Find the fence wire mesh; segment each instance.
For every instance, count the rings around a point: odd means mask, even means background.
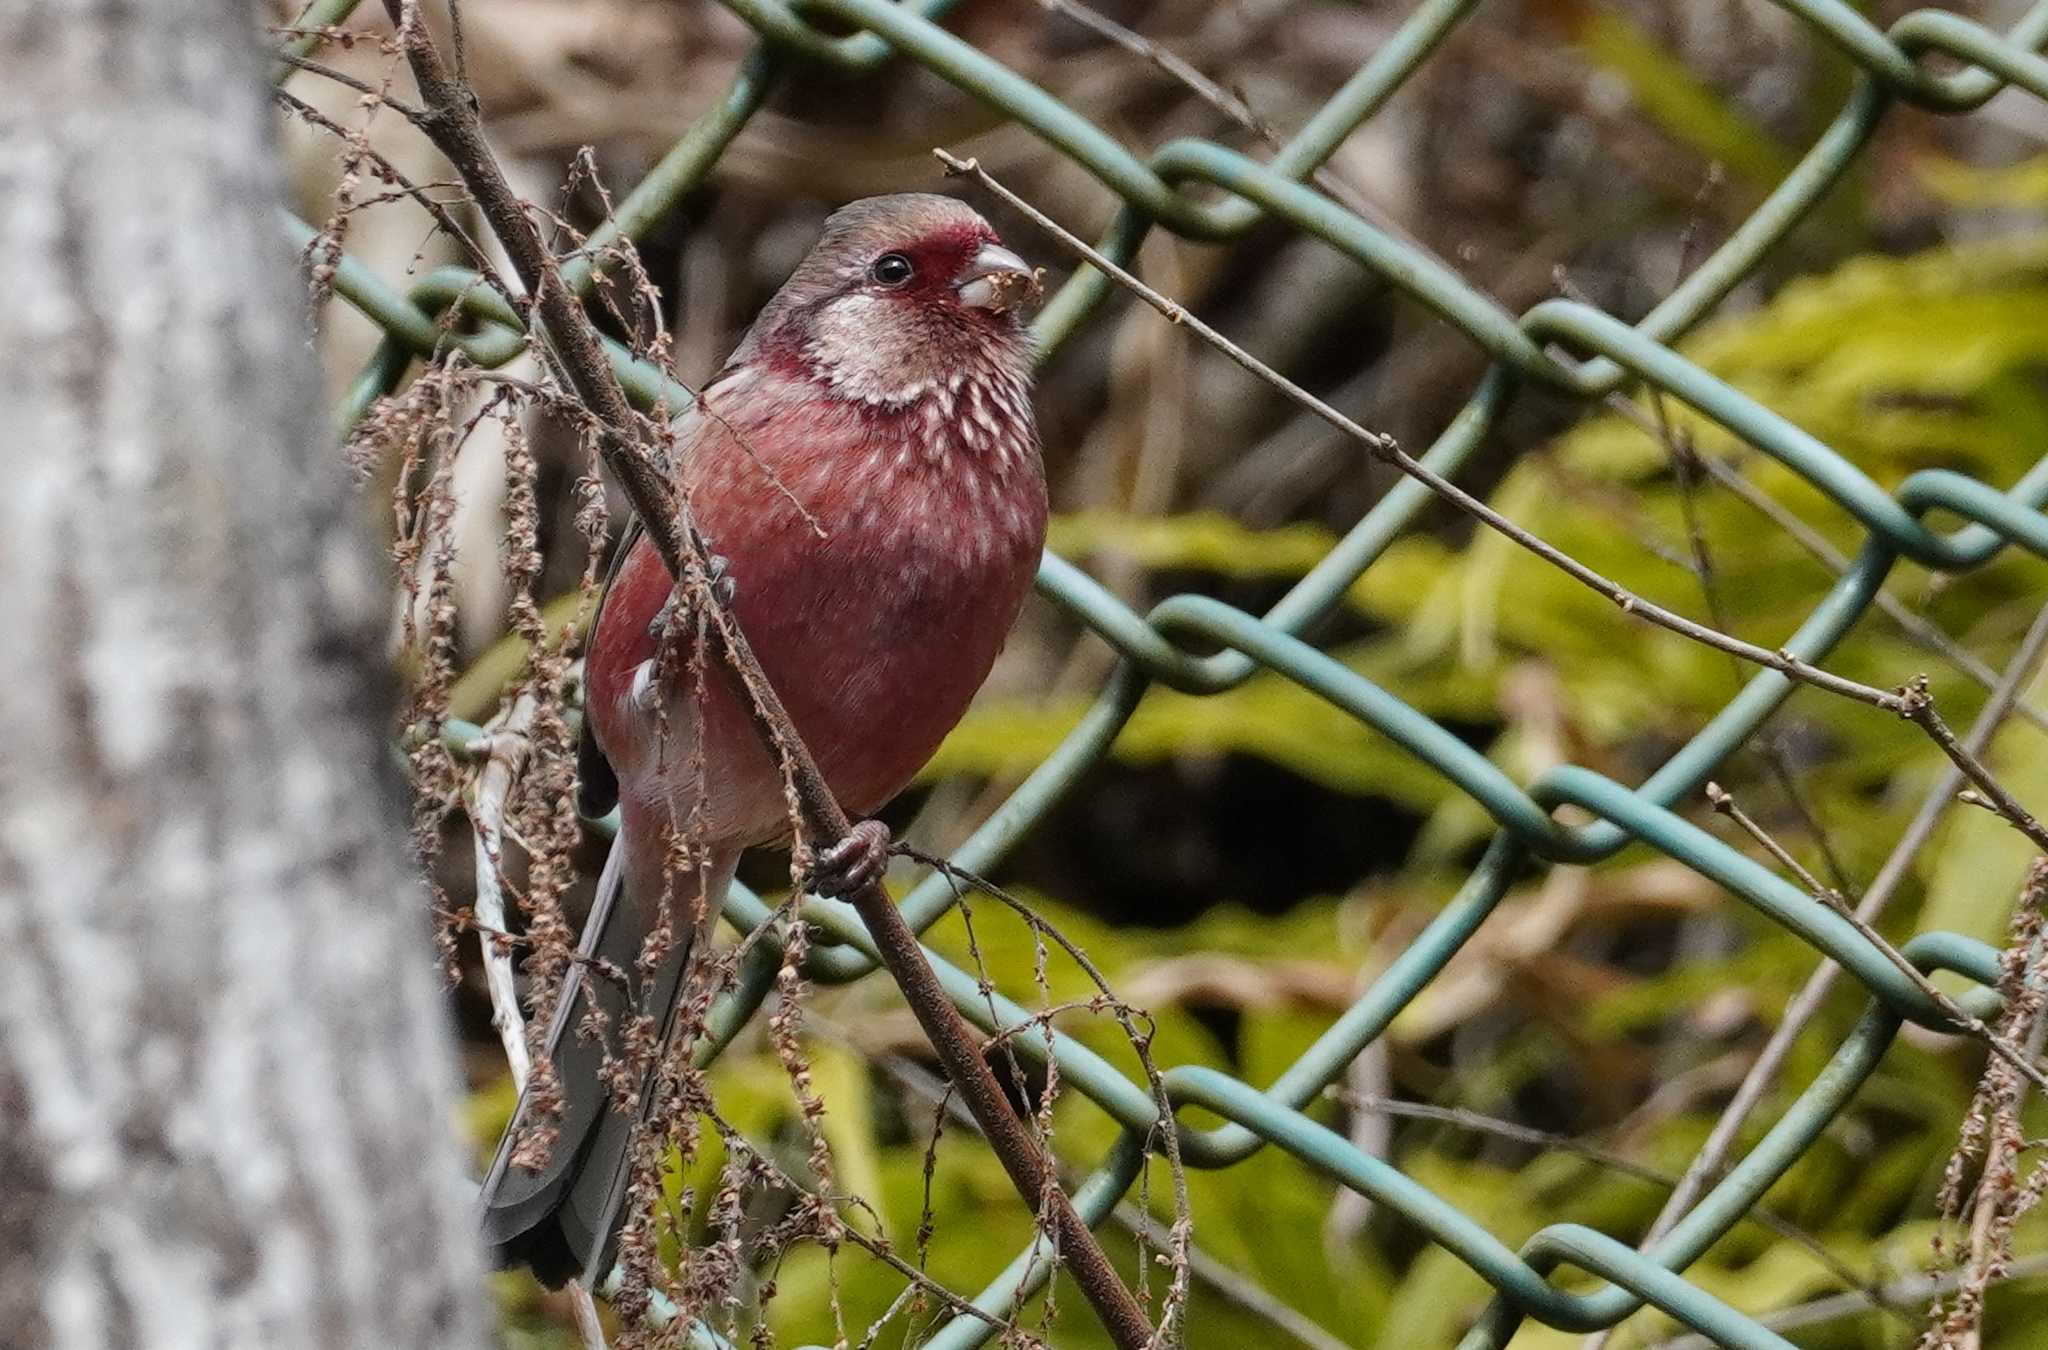
[[[1283,1150],[1401,1216],[1484,1278],[1498,1295],[1461,1344],[1469,1350],[1505,1344],[1525,1319],[1586,1332],[1611,1326],[1647,1303],[1720,1344],[1748,1349],[1790,1344],[1681,1276],[1797,1161],[1845,1107],[1906,1023],[1951,1029],[1951,1014],[1844,916],[1676,813],[1866,615],[1901,558],[1947,574],[1979,567],[2011,545],[2048,558],[2048,456],[2003,487],[1943,469],[1916,472],[1890,493],[1843,455],[1673,349],[1819,205],[1895,108],[1967,114],[2010,85],[2048,99],[2048,2],[2035,4],[2003,35],[1953,13],[1921,9],[1882,29],[1843,0],[1775,0],[1859,69],[1841,112],[1748,217],[1665,298],[1633,325],[1576,300],[1549,300],[1514,316],[1440,262],[1315,190],[1306,180],[1474,13],[1478,0],[1425,0],[1303,129],[1264,163],[1218,143],[1180,139],[1144,157],[941,24],[950,0],[724,0],[761,38],[725,92],[625,199],[566,271],[571,286],[588,286],[596,249],[647,233],[707,176],[781,74],[819,65],[867,73],[894,59],[912,60],[1035,134],[1117,193],[1125,203],[1098,248],[1112,262],[1128,262],[1154,227],[1194,240],[1225,240],[1274,221],[1318,238],[1453,324],[1492,361],[1460,414],[1418,460],[1431,476],[1454,482],[1526,386],[1593,401],[1634,385],[1661,391],[1792,470],[1862,527],[1862,551],[1778,653],[1695,735],[1637,785],[1569,765],[1522,786],[1455,734],[1303,639],[1437,495],[1425,476],[1405,476],[1264,615],[1189,593],[1139,614],[1069,561],[1047,554],[1038,588],[1099,635],[1123,658],[1081,723],[953,856],[960,868],[987,872],[1103,757],[1152,684],[1203,695],[1233,689],[1262,669],[1286,676],[1404,749],[1478,802],[1500,830],[1463,887],[1380,977],[1280,1076],[1259,1086],[1198,1065],[1166,1068],[1171,1102],[1208,1109],[1230,1123],[1178,1132],[1188,1166],[1226,1168],[1266,1146]],[[1758,1142],[1662,1236],[1640,1248],[1580,1224],[1556,1223],[1512,1249],[1457,1206],[1304,1113],[1450,961],[1528,868],[1600,860],[1631,843],[1646,844],[1717,883],[1839,964],[1869,991],[1870,1006],[1830,1062]],[[333,288],[384,329],[382,347],[350,388],[338,417],[348,427],[398,384],[414,356],[453,351],[492,368],[527,350],[516,313],[473,272],[444,267],[402,294],[345,253],[334,258]],[[987,1031],[1018,1027],[1011,1041],[1123,1126],[1122,1139],[1073,1195],[1089,1224],[1101,1223],[1139,1177],[1158,1124],[1153,1092],[1008,998],[987,996],[974,975],[928,952],[952,1001]],[[1998,1009],[1999,953],[1976,940],[1929,931],[1902,948],[1920,971],[1952,971],[1978,986],[1958,1002],[1979,1018]],[[847,906],[814,899],[802,911],[826,939],[807,955],[805,973],[826,983],[859,980],[877,969],[868,934]],[[1042,309],[1035,335],[1048,355],[1084,326],[1112,286],[1101,270],[1084,266]],[[713,1012],[713,1056],[770,995],[776,964],[767,945]],[[1034,1245],[971,1299],[1000,1318],[1044,1285],[1052,1265]],[[676,410],[691,394],[616,345],[614,361],[635,399]],[[903,913],[922,932],[956,902],[949,878],[933,873],[903,897]],[[960,1315],[923,1342],[937,1350],[966,1350],[997,1333],[992,1322]],[[744,932],[770,922],[768,905],[736,886],[726,916]],[[345,20],[355,0],[319,0],[298,21],[307,30]],[[1606,1282],[1566,1289],[1551,1277],[1566,1265]],[[1967,522],[1947,533],[1925,522],[1937,510]],[[1556,815],[1568,803],[1594,818],[1570,827]],[[444,321],[452,309],[480,322],[463,334]],[[294,218],[285,224],[302,246],[319,232]],[[692,1344],[725,1346],[713,1331],[695,1327]],[[1199,185],[1223,191],[1211,202],[1189,195]]]

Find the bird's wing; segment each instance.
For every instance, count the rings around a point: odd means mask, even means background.
[[[620,800],[620,785],[616,773],[597,744],[590,717],[585,716],[578,746],[578,812],[588,819],[600,819],[612,811]],[[594,635],[621,569],[645,532],[644,522],[635,514],[629,516],[605,576],[589,632]],[[675,417],[673,424],[678,453],[687,456],[708,420],[701,413],[703,402],[718,384],[734,372],[730,363],[700,388],[698,401]]]
[[[594,820],[604,817],[619,804],[620,785],[616,774],[596,742],[592,719],[586,711],[579,739],[577,770],[577,809],[584,817]],[[629,519],[610,564],[588,632],[594,636],[613,585],[625,561],[631,554],[644,530],[642,522],[635,516]]]

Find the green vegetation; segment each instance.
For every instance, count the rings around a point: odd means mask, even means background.
[[[1633,849],[1588,872],[1562,868],[1520,890],[1393,1029],[1385,1094],[1548,1125],[1675,1176],[1696,1153],[1728,1088],[1817,961],[1812,951],[1672,863]],[[1476,807],[1413,760],[1293,685],[1265,676],[1218,698],[1152,692],[1114,752],[1130,765],[1256,755],[1336,793],[1388,798],[1422,819],[1400,867],[1275,917],[1228,904],[1177,930],[1113,926],[1090,917],[1089,895],[1026,897],[1156,1020],[1156,1061],[1213,1065],[1262,1085],[1279,1073],[1452,893],[1491,827]],[[1689,357],[1816,433],[1888,487],[1920,467],[1947,466],[2005,486],[2048,447],[2048,236],[1851,262],[1685,342]],[[1489,754],[1519,781],[1569,760],[1635,783],[1727,701],[1745,675],[1726,657],[1640,623],[1500,537],[1427,533],[1406,538],[1358,583],[1343,660],[1428,714],[1487,729]],[[1861,531],[1792,475],[1671,402],[1593,418],[1517,464],[1489,499],[1514,520],[1642,595],[1768,646],[1783,640],[1834,577],[1790,536],[1713,480],[1674,472],[1670,447],[1642,425],[1666,418],[1674,439],[1727,464],[1841,550],[1854,552]],[[933,1105],[888,1070],[919,1043],[891,988],[876,979],[810,999],[804,1039],[839,1187],[872,1205],[847,1217],[912,1257],[929,1195],[932,1275],[953,1289],[976,1290],[1031,1233],[993,1158],[950,1125],[925,1183]],[[1370,1244],[1331,1235],[1333,1183],[1269,1150],[1244,1165],[1188,1175],[1200,1249],[1354,1346],[1449,1344],[1490,1292],[1464,1265],[1380,1215]],[[1936,1187],[1975,1088],[1980,1056],[1954,1044],[1904,1036],[1846,1115],[1769,1196],[1769,1210],[1873,1282],[1912,1273],[1930,1262]],[[1869,881],[1945,762],[1915,728],[1867,707],[1804,690],[1718,780],[1821,876],[1835,859],[1852,887]],[[1511,1244],[1561,1218],[1626,1235],[1646,1228],[1664,1198],[1660,1186],[1563,1149],[1508,1142],[1440,1121],[1392,1121],[1392,1159]],[[1210,513],[1140,520],[1096,513],[1059,520],[1053,546],[1080,560],[1106,553],[1203,584],[1283,579],[1307,570],[1332,540],[1315,525],[1254,532]],[[1954,807],[1881,926],[1894,937],[1936,926],[1998,941],[2029,855],[2020,837],[1988,813]],[[1953,582],[1902,563],[1890,593],[1997,667],[2048,593],[2048,564],[2016,555]],[[780,1344],[857,1339],[901,1288],[900,1278],[856,1251],[801,1246],[775,1270],[770,1316]],[[1774,1309],[1844,1287],[1803,1239],[1748,1222],[1688,1275],[1744,1310]],[[948,742],[927,778],[1014,779],[1038,763],[1084,703],[986,701]],[[782,1064],[756,1028],[717,1064],[711,1083],[725,1120],[798,1173],[809,1147]],[[1951,723],[1966,724],[1985,691],[1874,611],[1827,664],[1844,675],[1889,687],[1925,670]],[[1030,930],[997,904],[974,906],[974,933],[991,982],[1016,997],[1040,987]],[[1815,1075],[1862,1007],[1853,989],[1827,1003],[1744,1136],[1752,1140]],[[1288,1345],[1272,1326],[1197,1279],[1190,1346]],[[1996,1346],[2048,1345],[2048,1289],[2022,1284],[1993,1293]],[[1086,1099],[1067,1093],[1054,1113],[1058,1152],[1079,1171],[1102,1157],[1115,1129]],[[2023,800],[2048,801],[2041,729],[2013,722],[1991,761]],[[1810,1346],[1902,1345],[1919,1324],[1920,1304],[1901,1322],[1871,1313],[1800,1333]],[[1137,1064],[1112,1018],[1078,1009],[1058,1023],[1133,1072]],[[684,1180],[701,1225],[726,1157],[709,1135]],[[1088,978],[1054,949],[1039,996],[1048,1004],[1090,997]],[[1062,1347],[1105,1344],[1069,1287],[1052,1333]],[[1145,1188],[1152,1214],[1171,1220],[1171,1182],[1156,1163]],[[973,960],[957,916],[930,937],[953,960]],[[1646,1314],[1611,1343],[1645,1345],[1674,1331]],[[510,1102],[495,1091],[478,1108],[479,1138],[490,1136]],[[1692,570],[1692,520],[1711,569],[1711,602]],[[1564,1346],[1579,1338],[1531,1326],[1517,1345]],[[2047,1233],[2032,1219],[2018,1245],[2038,1249]]]

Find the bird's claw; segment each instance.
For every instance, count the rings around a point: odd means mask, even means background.
[[[879,879],[886,870],[891,843],[891,832],[882,822],[870,819],[855,823],[843,839],[817,856],[812,868],[811,889],[817,894],[832,898],[848,895]]]
[[[661,607],[650,621],[647,629],[649,637],[657,642],[661,641],[675,615],[678,602],[678,592],[672,589]]]
[[[706,577],[715,600],[722,606],[730,606],[736,595],[736,584],[730,574],[730,560],[722,555],[712,554],[707,556],[705,565]],[[659,641],[675,617],[680,597],[680,588],[672,588],[668,596],[648,625],[648,636]]]
[[[730,559],[716,553],[707,555],[706,566],[707,579],[716,600],[723,606],[730,606],[736,596],[736,583],[730,574]]]

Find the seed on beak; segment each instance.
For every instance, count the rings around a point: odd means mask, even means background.
[[[956,289],[961,304],[1000,313],[1019,305],[1035,301],[1042,295],[1043,287],[1039,270],[1034,270],[1014,253],[996,244],[988,243],[983,245],[956,280]]]

